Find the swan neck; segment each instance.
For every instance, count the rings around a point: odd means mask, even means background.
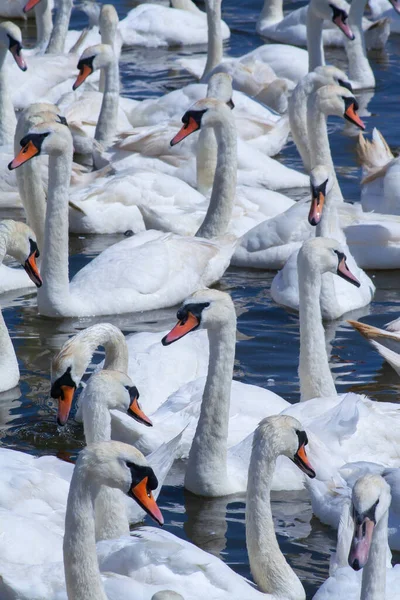
[[[47,207],[45,225],[45,236],[43,252],[42,275],[45,283],[38,291],[38,306],[40,311],[42,307],[52,306],[53,311],[62,310],[64,306],[68,304],[70,297],[69,287],[68,252],[69,248],[68,239],[69,217],[69,187],[72,165],[72,137],[68,142],[68,148],[63,152],[56,155],[49,155],[49,173]]]
[[[307,45],[309,60],[309,72],[313,71],[316,67],[325,65],[325,59],[322,33],[323,23],[323,19],[317,16],[312,9],[312,4],[310,4],[307,13],[306,27],[307,31]]]
[[[274,529],[270,500],[271,485],[276,464],[277,454],[270,440],[257,429],[254,434],[253,447],[249,467],[246,506],[246,541],[252,575],[259,588],[262,592],[271,594],[275,597],[284,598],[288,600],[297,600],[305,598],[303,587],[296,575],[288,564],[279,547]]]
[[[52,32],[50,38],[49,44],[45,53],[52,54],[63,54],[69,25],[73,2],[72,0],[60,0],[59,4],[58,4]]]
[[[212,187],[214,179],[218,154],[218,148],[214,130],[210,128],[205,128],[200,131],[197,147],[196,160],[196,172],[197,190],[202,194],[206,195]]]
[[[388,510],[374,528],[374,530],[369,555],[367,563],[363,569],[362,578],[361,595],[360,600],[380,600],[386,597],[386,570],[387,558],[386,554],[388,546]]]
[[[309,74],[300,81],[294,90],[288,102],[288,112],[291,132],[298,151],[302,159],[304,167],[307,172],[311,171],[310,156],[310,150],[307,129],[307,99],[313,88],[313,84],[314,74]]]
[[[207,0],[206,5],[208,33],[207,59],[204,71],[200,80],[203,81],[214,68],[222,61],[223,55],[223,45],[221,19],[221,0]]]
[[[235,196],[237,173],[237,139],[236,130],[233,118],[228,111],[214,129],[217,142],[217,153],[218,157],[216,166],[213,186],[211,194],[209,206],[203,222],[196,234],[197,237],[212,238],[225,234],[231,219]]]
[[[188,477],[194,480],[201,492],[216,496],[221,495],[218,486],[226,484],[227,478],[227,446],[230,400],[236,341],[236,317],[233,307],[229,319],[217,329],[209,329],[208,332],[210,352],[209,357],[208,372],[203,395],[199,420],[189,455],[185,479],[185,485],[190,481]],[[192,491],[196,491],[191,484],[189,487]]]
[[[258,21],[263,22],[263,25],[271,24],[271,25],[279,22],[283,20],[284,16],[283,11],[283,4],[282,0],[264,0],[264,2],[261,14]]]
[[[0,355],[0,391],[4,391],[13,387],[18,384],[20,372],[19,371],[18,363],[13,345],[5,322],[1,310],[0,311],[0,346],[1,350]],[[0,235],[0,266],[7,252],[7,248],[11,234],[8,230],[3,230]]]
[[[11,95],[4,67],[8,50],[2,46],[0,49],[0,145],[7,145],[13,143],[14,134],[17,122],[13,105],[11,98]]]
[[[105,86],[101,108],[99,117],[95,132],[95,138],[98,142],[107,146],[112,142],[117,130],[117,125],[120,87],[119,82],[119,71],[118,62],[115,57],[114,60],[103,70],[105,75]]]
[[[115,22],[108,19],[103,19],[100,17],[101,43],[103,44],[110,45],[113,49],[115,53],[116,50],[116,35],[118,24],[118,22]],[[104,69],[101,69],[100,75],[99,88],[100,92],[104,93],[106,88],[106,74]],[[117,66],[118,68],[118,61]]]
[[[42,0],[35,6],[36,34],[37,35],[36,50],[44,52],[49,43],[53,27],[51,11],[47,0]]]
[[[348,60],[348,65],[349,77],[354,87],[358,88],[369,88],[375,87],[375,77],[367,56],[364,34],[362,26],[362,21],[365,4],[365,0],[351,3],[349,15],[349,24],[355,37],[353,41],[346,39],[345,44],[345,48]]]
[[[340,242],[344,241],[342,231],[339,224],[337,206],[337,198],[331,191],[326,194],[322,218],[316,227],[316,237],[320,237],[333,238]]]
[[[64,541],[63,546],[65,578],[68,598],[75,600],[107,600],[101,580],[96,553],[94,511],[92,496],[93,492],[89,477],[89,473],[85,470],[84,465],[78,463],[75,467],[70,486],[66,512]]]
[[[299,293],[300,348],[299,367],[300,391],[301,401],[317,397],[325,397],[336,396],[336,390],[329,366],[325,343],[325,336],[320,305],[320,298],[322,281],[321,272],[303,259],[299,252],[298,263]]]

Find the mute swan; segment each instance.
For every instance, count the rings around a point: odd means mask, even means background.
[[[72,158],[72,140],[70,131],[64,126],[53,122],[32,128],[31,132],[22,140],[23,147],[18,156],[10,163],[9,168],[16,168],[37,154],[44,153],[49,154],[49,181],[43,268],[43,275],[46,280],[45,293],[38,295],[38,308],[41,313],[50,316],[96,315],[154,309],[174,305],[196,289],[209,285],[219,279],[228,265],[235,243],[231,236],[223,236],[230,218],[235,180],[235,171],[225,182],[211,199],[209,210],[198,235],[217,236],[213,240],[166,235],[153,231],[147,231],[112,246],[103,252],[76,275],[70,284],[68,280],[68,187]],[[216,102],[203,106],[201,111],[193,111],[190,117],[196,124],[196,128],[212,126],[223,121],[232,122],[230,109],[223,104]],[[235,152],[234,124],[225,130],[225,137],[221,142],[228,153]],[[230,169],[230,154],[220,153],[220,160]],[[101,289],[98,295],[93,292]],[[116,296],[115,289],[121,292]]]
[[[10,220],[4,220],[0,222],[0,265],[7,253],[18,261],[24,268],[27,274],[37,287],[42,286],[42,280],[36,263],[36,259],[39,255],[39,251],[36,243],[36,238],[33,232],[29,227],[22,223]],[[11,389],[18,384],[20,376],[18,364],[14,349],[4,320],[0,310],[0,341],[1,345],[0,362],[0,392]]]
[[[207,43],[208,33],[206,14],[196,9],[194,3],[191,10],[184,10],[176,8],[170,8],[155,4],[148,3],[140,5],[128,12],[127,16],[120,22],[119,28],[125,46],[165,47],[201,44]],[[223,39],[229,39],[230,31],[225,22],[220,21]],[[222,0],[209,0],[220,4]]]
[[[390,29],[392,33],[400,33],[400,18],[399,14],[400,10],[400,6],[398,0],[389,0],[393,8],[388,8],[387,3],[383,0],[370,0],[369,4],[372,16],[373,19],[388,18],[390,19]]]
[[[0,16],[3,18],[9,18],[13,19],[18,18],[26,18],[26,16],[34,16],[32,15],[26,15],[23,9],[26,4],[26,0],[5,0],[2,4],[0,10]]]
[[[279,548],[274,531],[270,503],[271,480],[278,455],[285,455],[297,464],[308,476],[313,477],[314,473],[306,455],[307,436],[297,419],[279,416],[266,419],[260,423],[254,438],[247,499],[246,534],[250,565],[258,589],[254,589],[248,582],[216,557],[165,531],[143,526],[135,535],[100,542],[97,546],[97,557],[94,541],[93,494],[101,483],[126,492],[134,487],[140,504],[144,498],[146,511],[158,521],[163,519],[153,499],[137,494],[148,483],[148,489],[156,487],[155,476],[140,453],[133,448],[116,442],[94,444],[83,451],[78,459],[70,489],[66,521],[66,536],[64,542],[64,562],[69,600],[94,600],[117,598],[149,597],[159,589],[167,587],[184,596],[185,600],[198,600],[206,595],[217,600],[270,599],[305,600],[304,590],[298,578],[289,566]],[[21,577],[22,566],[2,561],[1,593],[12,590],[20,598],[38,600],[36,589],[41,591],[43,597],[53,598],[64,588],[58,558],[38,572],[28,565],[23,565],[25,577]],[[105,574],[100,578],[99,567]]]
[[[272,40],[286,44],[293,44],[297,46],[307,46],[307,31],[306,26],[308,5],[292,10],[285,17],[283,11],[283,4],[282,0],[264,0],[263,8],[256,25],[257,33]],[[386,31],[385,23],[378,23],[364,18],[362,22],[366,44],[368,49],[382,49],[385,45],[388,35]],[[345,44],[345,38],[341,32],[329,21],[325,21],[322,32],[324,46],[334,46],[343,47]],[[352,6],[345,2],[344,8],[348,14],[351,7]],[[387,0],[382,0],[382,5],[387,6]],[[396,4],[396,0],[392,0],[392,4]],[[379,18],[375,14],[374,19]]]
[[[369,211],[377,211],[387,214],[400,215],[400,197],[398,191],[398,187],[400,180],[400,162],[399,158],[395,158],[382,134],[374,127],[372,134],[372,140],[369,141],[360,134],[357,152],[363,171],[363,178],[361,182],[361,203],[364,210]]]
[[[63,380],[64,410],[69,412],[73,396],[98,347],[103,346],[105,350],[105,359],[103,369],[127,373],[141,391],[141,398],[147,411],[153,411],[173,392],[187,382],[207,373],[208,347],[206,332],[200,332],[184,340],[181,345],[175,345],[165,350],[159,343],[160,335],[165,335],[169,332],[143,332],[131,335],[125,338],[119,328],[107,323],[98,323],[81,331],[66,341],[52,361],[51,383],[58,391]],[[178,362],[185,368],[179,369],[174,368]],[[157,364],[157,378],[154,377],[154,368]]]
[[[312,237],[315,233],[305,219],[307,208],[301,201],[297,204],[273,218],[258,225],[244,235],[236,249],[231,262],[236,266],[271,269],[282,268],[294,250],[299,248],[303,240]],[[344,87],[333,85],[326,85],[315,91],[310,97],[307,112],[309,143],[313,145],[313,156],[317,157],[315,161],[323,162],[330,166],[333,162],[330,154],[328,136],[326,130],[326,121],[328,115],[340,116],[361,127],[365,127],[356,111],[358,105],[352,93]]]
[[[337,205],[339,201],[333,192],[334,181],[330,170],[323,165],[318,165],[311,171],[310,178],[312,199],[308,220],[311,225],[316,226],[316,236],[336,239],[340,244],[345,252],[350,269],[360,283],[360,287],[349,286],[341,279],[336,277],[329,273],[325,273],[322,278],[322,286],[320,300],[322,315],[324,319],[337,319],[345,313],[365,306],[370,303],[374,295],[375,287],[372,281],[363,270],[358,267],[346,243],[346,238],[338,222]],[[295,250],[288,260],[283,268],[274,278],[271,285],[271,295],[275,302],[291,308],[297,311],[299,306],[299,282],[297,270],[297,262],[298,250]]]
[[[386,329],[381,329],[368,324],[352,320],[348,321],[360,334],[364,336],[379,353],[392,367],[400,376],[400,332],[399,321],[398,319],[386,325]]]
[[[388,516],[391,500],[390,487],[381,476],[368,474],[362,477],[355,483],[352,494],[352,504],[347,526],[348,531],[343,531],[347,538],[352,528],[353,533],[348,554],[348,562],[350,566],[339,566],[331,577],[323,584],[314,597],[315,600],[325,600],[341,598],[368,600],[393,600],[398,597],[398,588],[400,581],[400,569],[398,565],[391,567],[387,549],[388,531]]]

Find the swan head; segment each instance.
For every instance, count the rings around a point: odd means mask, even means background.
[[[11,220],[5,220],[0,222],[0,237],[4,236],[6,243],[6,253],[16,259],[24,268],[31,280],[37,287],[41,287],[43,282],[40,274],[36,260],[40,255],[35,235],[31,228],[24,223]]]
[[[115,61],[115,55],[112,47],[107,44],[96,44],[98,45],[91,46],[85,49],[80,58],[77,67],[80,71],[74,84],[73,85],[73,90],[75,90],[82,85],[89,76],[95,71],[104,68],[106,68]]]
[[[100,486],[104,485],[121,490],[136,501],[156,522],[162,525],[164,521],[160,510],[157,505],[152,492],[158,487],[158,480],[153,470],[148,464],[144,456],[137,449],[130,445],[114,441],[94,443],[82,450],[77,461],[73,477],[81,477],[89,480],[94,496],[98,491]]]
[[[100,11],[98,16],[96,17],[99,21],[99,26],[102,36],[105,30],[108,32],[112,30],[119,25],[119,21],[118,14],[115,8],[112,4],[106,4],[102,5],[100,10],[100,5],[95,2],[91,2],[94,11]]]
[[[329,238],[317,237],[308,240],[304,242],[299,252],[298,257],[299,281],[300,279],[300,274],[312,273],[316,271],[322,274],[326,272],[330,272],[336,274],[357,287],[360,287],[360,283],[349,269],[346,262],[347,258],[340,244],[335,240]]]
[[[323,66],[316,67],[313,72],[314,78],[317,82],[321,82],[322,85],[326,85],[331,84],[338,85],[345,88],[352,93],[353,91],[351,83],[346,73],[337,67],[330,65],[321,65]]]
[[[81,331],[66,341],[51,363],[51,398],[58,400],[58,425],[65,425],[71,409],[74,394],[86,370],[92,359],[94,351],[98,346],[107,344],[106,340],[114,340],[118,348],[127,351],[125,338],[120,330],[112,324],[106,323],[98,323]]]
[[[19,68],[23,71],[27,71],[27,66],[22,55],[22,37],[20,28],[9,20],[0,24],[0,46],[9,50],[13,56],[14,59]]]
[[[72,156],[73,147],[72,140],[72,136],[69,128],[65,126],[65,120],[63,117],[61,122],[58,120],[41,123],[35,126],[31,127],[29,131],[20,141],[22,148],[16,157],[9,163],[8,168],[10,170],[16,169],[29,160],[40,154],[46,154],[50,156],[59,156],[64,154]]]
[[[88,398],[93,399],[96,404],[100,403],[104,403],[109,410],[117,410],[129,415],[137,421],[146,426],[152,426],[152,422],[141,409],[139,402],[139,391],[128,375],[119,371],[111,370],[106,369],[92,375],[89,380],[86,386],[81,399],[82,403],[86,402]]]
[[[297,419],[287,415],[276,415],[267,417],[261,421],[255,431],[253,441],[253,448],[260,448],[262,452],[262,448],[267,444],[267,452],[277,456],[282,455],[286,456],[291,460],[307,475],[311,478],[315,478],[315,472],[311,465],[306,452],[306,447],[308,443],[308,437],[301,424]]]
[[[365,129],[365,125],[357,113],[359,107],[356,99],[351,92],[342,86],[330,85],[326,85],[315,91],[310,98],[312,110],[317,110],[327,115],[337,116],[345,119],[363,130]]]
[[[207,289],[196,292],[184,301],[177,313],[178,323],[162,340],[162,344],[166,346],[176,341],[192,331],[199,329],[217,330],[236,318],[234,304],[229,294],[217,290]]]
[[[173,146],[180,142],[194,132],[202,128],[209,127],[214,127],[220,125],[222,120],[227,119],[231,119],[230,110],[226,103],[215,98],[208,98],[210,97],[198,101],[192,105],[182,118],[183,125],[180,131],[174,137],[169,144]]]
[[[321,219],[324,205],[326,198],[332,190],[334,184],[334,180],[331,169],[324,165],[318,165],[311,170],[310,175],[311,199],[311,205],[308,217],[309,224],[313,226],[318,225]]]
[[[358,479],[353,488],[352,495],[352,518],[354,526],[353,536],[348,560],[351,567],[357,571],[363,568],[367,563],[374,530],[377,525],[384,516],[387,515],[391,500],[390,486],[380,475],[374,474],[369,474]]]
[[[342,0],[311,0],[309,7],[319,19],[329,20],[339,27],[347,38],[351,40],[355,39],[354,33],[352,31],[347,22],[348,17],[347,6]]]
[[[232,109],[234,108],[234,104],[232,98],[233,91],[232,84],[232,78],[229,74],[222,72],[218,72],[211,76],[208,82],[207,97],[211,98],[215,98],[224,102]]]

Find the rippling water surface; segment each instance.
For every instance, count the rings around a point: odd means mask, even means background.
[[[20,388],[0,396],[0,432],[3,445],[36,454],[48,453],[74,457],[83,445],[82,429],[76,424],[70,424],[60,432],[55,423],[55,408],[49,398],[49,366],[51,356],[71,334],[99,320],[83,319],[58,321],[37,316],[34,293],[26,296],[1,298],[3,313],[17,352],[21,373]],[[293,403],[299,400],[297,371],[299,344],[298,316],[273,304],[269,292],[274,273],[229,269],[219,284],[220,288],[229,292],[235,301],[238,315],[238,336],[235,377],[242,381],[270,388]],[[160,495],[160,503],[166,519],[166,528],[218,555],[240,574],[250,577],[245,541],[243,498],[208,500],[197,498],[179,488],[165,486]],[[303,582],[309,599],[328,575],[329,557],[336,544],[335,533],[312,516],[307,492],[273,494],[273,509],[281,547]],[[395,374],[357,333],[344,322],[331,323],[326,333],[331,345],[331,365],[339,392],[354,391],[365,393],[380,401],[397,401],[399,381]],[[125,96],[140,99],[156,96],[191,82],[191,77],[173,67],[177,51],[134,49],[123,53],[120,62]],[[370,54],[377,81],[377,88],[368,105],[371,116],[366,119],[368,133],[375,125],[382,131],[392,149],[397,149],[400,131],[398,114],[400,67],[400,36],[392,36],[384,52]],[[263,0],[223,0],[223,16],[231,28],[232,36],[224,49],[236,57],[263,43],[255,32],[256,19]],[[331,145],[344,195],[349,200],[358,201],[360,173],[355,157],[356,139],[343,135],[343,121],[330,118]],[[399,272],[371,273],[377,288],[374,302],[355,316],[368,315],[367,322],[380,326],[400,314]],[[102,249],[119,240],[121,236],[78,236],[71,240],[71,275],[77,271]],[[107,319],[122,328],[125,334],[140,330],[163,330],[175,322],[175,308],[156,314],[118,316]],[[289,143],[280,156],[286,164],[302,168],[294,145]],[[343,51],[328,52],[328,59],[341,66],[345,65]],[[122,0],[114,3],[123,17],[133,5]],[[76,10],[73,16],[73,27],[85,25],[84,16]],[[19,211],[2,211],[0,217],[21,216]],[[183,55],[206,50],[202,47],[178,52]],[[287,10],[300,6],[303,2],[287,2]],[[100,350],[95,362],[103,358]],[[26,25],[25,35],[31,34]]]

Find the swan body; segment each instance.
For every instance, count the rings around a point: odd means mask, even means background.
[[[347,548],[348,566],[339,564],[333,574],[322,586],[314,597],[317,600],[344,597],[364,600],[393,599],[398,598],[398,587],[400,580],[400,570],[398,566],[392,567],[388,555],[387,547],[388,531],[388,513],[391,500],[390,487],[380,475],[370,474],[357,479],[352,492],[352,514],[347,510],[347,523],[344,523],[342,536],[351,537],[351,546]],[[341,543],[340,537],[337,545]]]
[[[264,5],[256,26],[257,33],[274,41],[286,44],[293,44],[297,46],[307,46],[307,30],[306,26],[308,6],[304,6],[298,9],[292,10],[286,15],[283,14],[282,0],[265,0]],[[363,20],[363,26],[366,43],[368,49],[379,49],[383,48],[387,40],[388,34],[386,33],[384,24],[377,24],[365,18]],[[322,35],[324,46],[328,46],[341,47],[345,46],[345,39],[342,33],[330,21],[325,21],[323,26]],[[349,13],[351,6],[347,2],[343,8]],[[382,6],[387,7],[387,0],[381,0]],[[374,19],[380,18],[376,13]]]
[[[252,475],[249,481],[246,524],[246,533],[251,569],[258,588],[256,589],[217,558],[174,536],[168,532],[146,527],[137,530],[138,534],[100,542],[95,548],[94,539],[93,496],[97,486],[103,484],[128,492],[145,474],[149,476],[150,489],[156,485],[154,474],[142,455],[133,448],[116,442],[94,444],[82,451],[77,463],[70,489],[66,519],[66,535],[64,541],[64,562],[68,594],[76,600],[102,599],[123,596],[132,599],[140,593],[147,598],[167,587],[176,593],[184,594],[185,600],[196,600],[208,593],[212,598],[224,600],[230,598],[234,600],[259,598],[304,600],[305,594],[302,585],[283,557],[275,537],[269,499],[271,479],[277,456],[284,455],[292,459],[311,478],[314,474],[306,454],[307,436],[298,421],[289,417],[274,417],[261,422],[256,433],[252,455]],[[29,597],[37,599],[39,591],[50,597],[65,598],[59,563],[56,556],[54,561],[46,566],[32,579],[30,564],[24,564],[27,577],[21,579],[18,566],[6,562],[2,568],[1,593],[12,591],[25,600],[32,581],[35,585]],[[150,494],[146,510],[159,521],[163,518]],[[77,547],[82,551],[77,561]]]
[[[32,129],[31,133],[40,133],[40,148],[34,147],[32,154],[49,153],[49,187],[46,223],[45,258],[43,265],[44,273],[48,272],[46,290],[38,299],[39,312],[50,316],[118,313],[136,310],[148,310],[178,303],[181,291],[184,297],[195,288],[210,284],[218,280],[228,265],[236,241],[230,237],[219,237],[214,239],[188,238],[148,231],[110,247],[79,272],[69,285],[67,267],[68,245],[67,233],[68,181],[72,156],[72,139],[67,127],[55,124],[47,124]],[[230,216],[232,191],[235,181],[233,175],[226,183],[226,189],[218,190],[218,202],[215,198],[205,221],[211,229],[201,228],[198,235],[224,232]],[[22,152],[23,159],[17,158],[10,164],[11,168],[18,166],[31,157]],[[101,276],[108,282],[97,297],[92,291],[102,286]],[[203,123],[213,123],[214,110],[210,110],[209,117],[204,119]],[[229,108],[221,106],[219,112],[230,118]],[[54,228],[57,228],[57,248],[52,243]],[[217,202],[225,204],[220,213]],[[115,294],[116,285],[120,290],[120,294]],[[62,246],[60,231],[64,231]],[[29,135],[24,139],[29,143]],[[46,248],[50,253],[46,258]],[[108,296],[104,289],[110,290]],[[192,257],[189,265],[188,256]]]
[[[131,10],[125,18],[120,22],[119,29],[125,46],[165,47],[190,45],[207,43],[208,34],[206,14],[200,11],[191,11],[174,8],[169,8],[155,4],[148,3],[139,6]],[[222,20],[221,25],[223,39],[227,39],[231,36],[228,26]],[[222,0],[210,0],[214,2],[219,2]]]
[[[308,219],[309,223],[317,225],[316,236],[330,237],[339,241],[347,257],[347,262],[351,271],[357,278],[360,283],[360,287],[350,286],[342,279],[327,273],[323,275],[320,300],[322,315],[324,319],[335,319],[352,310],[363,307],[370,303],[374,295],[375,287],[371,280],[362,269],[359,269],[347,246],[343,231],[339,227],[334,195],[332,194],[333,182],[330,172],[325,166],[319,165],[312,170],[310,176],[312,195],[312,203]],[[283,268],[274,278],[271,285],[271,295],[275,302],[298,311],[299,303],[299,294],[297,266],[297,250],[290,257]],[[321,219],[322,206],[324,206],[324,212]]]

